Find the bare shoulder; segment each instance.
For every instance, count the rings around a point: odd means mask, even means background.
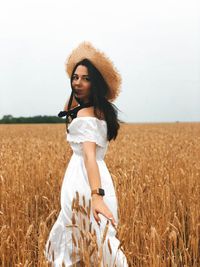
[[[97,116],[95,116],[94,107],[85,107],[87,108],[82,108],[82,109],[78,111],[77,116],[78,117],[97,117],[99,119],[104,119],[104,115],[98,110],[96,110],[97,114]]]
[[[94,107],[85,107],[87,108],[82,108],[82,109],[78,111],[77,116],[78,117],[87,117],[87,116],[91,117],[95,117],[94,111]]]

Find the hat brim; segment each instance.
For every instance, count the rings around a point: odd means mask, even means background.
[[[109,88],[109,91],[106,97],[108,100],[112,101],[116,99],[120,92],[121,88],[121,76],[111,60],[104,53],[93,47],[91,43],[89,42],[82,42],[78,47],[74,49],[67,59],[65,63],[65,68],[70,78],[77,63],[86,58],[86,59],[90,60],[95,67],[99,70],[106,82]]]

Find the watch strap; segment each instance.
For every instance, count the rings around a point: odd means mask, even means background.
[[[97,194],[103,196],[105,195],[104,189],[100,188],[96,189],[93,189],[91,192],[91,197],[93,194]]]

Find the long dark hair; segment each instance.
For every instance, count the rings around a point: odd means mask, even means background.
[[[91,86],[91,92],[89,97],[89,101],[94,107],[94,113],[96,117],[100,119],[102,112],[107,123],[107,138],[110,142],[111,139],[115,140],[118,134],[118,131],[120,127],[118,116],[118,111],[119,109],[112,103],[106,99],[106,96],[109,90],[109,89],[108,85],[103,77],[97,68],[87,59],[83,59],[75,65],[74,69],[71,76],[71,86],[73,90],[73,88],[72,84],[73,76],[77,67],[80,65],[87,67],[89,78],[90,76]]]

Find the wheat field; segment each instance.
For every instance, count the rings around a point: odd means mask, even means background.
[[[122,124],[116,141],[110,142],[106,156],[105,161],[114,181],[119,205],[119,224],[117,234],[121,241],[121,245],[127,257],[130,266],[145,267],[200,267],[200,123],[161,123],[159,124]],[[72,152],[70,147],[66,140],[64,124],[26,124],[22,125],[0,125],[0,254],[0,266],[6,267],[21,266],[47,266],[43,254],[44,247],[48,234],[56,219],[60,210],[60,192],[63,176]],[[89,266],[88,253],[90,249],[83,246],[82,253],[84,257],[83,266]]]

